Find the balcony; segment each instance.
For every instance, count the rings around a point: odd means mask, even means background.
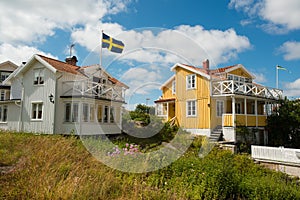
[[[125,90],[123,87],[115,85],[109,84],[99,83],[88,80],[78,80],[74,81],[66,81],[62,83],[62,93],[61,97],[89,97],[97,99],[105,99],[114,101],[125,102]]]
[[[250,83],[242,82],[231,80],[225,80],[223,81],[212,81],[212,95],[215,96],[224,96],[232,94],[237,94],[251,96],[263,98],[268,99],[277,100],[282,99],[283,91],[279,89],[265,87],[254,83]]]

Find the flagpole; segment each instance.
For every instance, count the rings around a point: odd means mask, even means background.
[[[276,89],[278,89],[278,65],[276,65]]]
[[[102,46],[103,40],[102,42],[103,38],[103,30],[101,30],[101,40],[100,53],[100,67],[102,67]]]

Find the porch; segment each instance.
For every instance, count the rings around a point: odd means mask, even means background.
[[[171,98],[167,99],[160,99],[155,101],[156,107],[156,115],[163,118],[167,120],[167,121],[175,117],[175,98]]]
[[[267,116],[272,113],[277,104],[276,100],[263,99],[259,98],[251,97],[240,95],[233,95],[229,96],[214,98],[216,102],[217,117],[216,124],[224,127],[234,127],[238,126],[255,127],[266,127],[266,122]]]

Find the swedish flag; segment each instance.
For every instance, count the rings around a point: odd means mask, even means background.
[[[117,53],[122,53],[123,49],[124,49],[124,45],[122,41],[117,40],[103,33],[102,34],[102,48],[106,48],[111,51]]]

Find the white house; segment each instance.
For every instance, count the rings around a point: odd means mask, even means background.
[[[2,84],[9,86],[9,98],[0,101],[0,116],[5,110],[6,116],[0,123],[0,128],[10,130],[52,134],[56,133],[63,134],[84,134],[88,135],[101,134],[112,134],[121,132],[121,118],[122,106],[125,102],[125,91],[128,87],[107,73],[103,68],[98,65],[80,67],[76,65],[77,61],[77,57],[67,58],[65,62],[60,61],[40,55],[34,55],[27,63],[22,65],[11,74]]]

